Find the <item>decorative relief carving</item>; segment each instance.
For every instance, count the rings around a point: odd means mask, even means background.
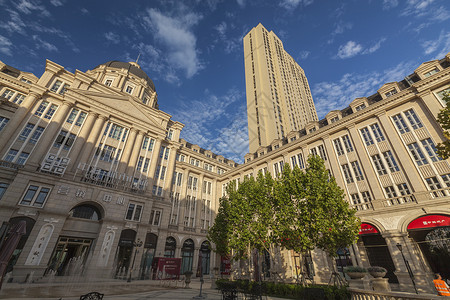
[[[373,218],[376,220],[381,223],[386,230],[394,230],[398,229],[398,227],[400,220],[405,216],[403,215],[395,215],[397,216],[383,217],[379,217]]]

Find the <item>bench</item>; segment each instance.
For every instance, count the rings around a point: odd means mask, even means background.
[[[80,300],[102,300],[104,295],[105,294],[103,294],[96,292],[90,292],[90,293],[80,296]]]

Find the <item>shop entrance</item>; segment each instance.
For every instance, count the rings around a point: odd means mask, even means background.
[[[450,217],[443,215],[428,215],[417,218],[408,225],[409,236],[417,243],[433,273],[440,273],[443,278],[450,278]]]
[[[387,271],[386,277],[389,278],[389,283],[398,283],[398,279],[394,272],[395,270],[395,266],[388,248],[385,239],[381,235],[376,227],[370,224],[366,223],[361,223],[360,238],[366,250],[367,256],[369,260],[371,266],[379,266],[384,267]]]
[[[57,245],[54,251],[50,260],[49,269],[55,272],[56,276],[71,275],[77,275],[81,274],[84,266],[92,243],[92,239],[81,239],[66,237],[59,237]]]
[[[134,242],[137,234],[137,232],[131,229],[122,230],[121,235],[119,241],[116,259],[116,272],[115,277],[123,279],[126,278],[130,265],[133,247]]]
[[[152,233],[147,233],[146,238],[144,245],[143,258],[142,256],[141,265],[141,279],[150,279],[150,273],[153,261],[155,254],[158,236]]]

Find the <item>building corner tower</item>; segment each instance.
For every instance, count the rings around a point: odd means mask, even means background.
[[[244,49],[247,107],[249,143],[249,152],[254,153],[261,147],[268,146],[273,140],[285,137],[289,132],[302,130],[310,121],[318,121],[317,113],[313,101],[309,86],[304,71],[284,49],[281,41],[272,31],[268,32],[262,24],[258,24],[243,38]]]

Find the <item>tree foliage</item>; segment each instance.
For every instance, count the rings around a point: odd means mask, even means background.
[[[334,257],[338,249],[352,243],[357,239],[360,222],[355,215],[355,210],[350,208],[344,198],[344,192],[329,175],[321,158],[317,156],[310,156],[307,169],[303,171],[296,166],[293,170],[286,164],[280,177],[274,180],[268,172],[265,176],[260,172],[256,178],[251,177],[245,180],[237,186],[235,182],[231,182],[227,189],[227,196],[221,199],[218,214],[213,225],[209,230],[208,238],[216,244],[216,251],[222,254],[229,254],[231,249],[234,250],[233,259],[246,258],[252,248],[260,251],[269,250],[270,246],[278,246],[298,252],[304,252],[318,247]]]
[[[446,141],[437,145],[438,153],[439,156],[445,159],[449,158],[450,156],[450,131],[449,133],[450,127],[450,92],[446,92],[448,93],[444,93],[444,95],[443,99],[446,103],[446,107],[440,111],[440,112],[437,119],[443,129],[444,136],[446,137]]]

